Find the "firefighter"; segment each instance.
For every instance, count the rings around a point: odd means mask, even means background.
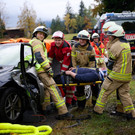
[[[102,34],[101,32],[102,36],[101,34],[103,40],[104,41],[102,41],[105,47],[106,48],[107,48],[107,44],[109,41],[109,39],[107,37],[107,30],[112,26],[116,24],[116,23],[112,21],[108,21],[110,22],[107,22],[103,25],[102,30]]]
[[[65,71],[69,69],[71,62],[71,49],[72,49],[70,44],[66,41],[64,40],[64,36],[63,32],[59,31],[57,31],[53,33],[52,38],[53,40],[54,38],[54,42],[51,43],[51,48],[48,55],[48,59],[50,60],[50,64],[54,67],[54,71],[59,69],[55,69],[55,66],[56,68],[57,64],[52,64],[54,58],[58,61],[60,65],[60,69],[58,70],[61,70],[56,72],[61,72],[61,74],[64,74]],[[66,104],[68,109],[70,109],[72,106],[72,99],[75,104],[76,99],[77,100],[75,96],[74,95],[75,90],[75,86],[70,86],[72,87],[67,86],[65,87],[62,88],[66,88],[65,89],[66,97]],[[63,89],[61,88],[63,87],[59,87],[61,90]]]
[[[119,93],[118,95],[118,90],[116,90],[117,104],[116,109],[111,112],[110,114],[112,115],[119,116],[124,114],[124,111],[123,106],[120,100]],[[106,22],[103,26],[103,29],[102,27],[105,37],[105,38],[108,44],[109,40],[107,37],[107,32],[110,27],[116,25],[116,23],[112,21],[108,21],[110,22]],[[109,48],[109,47],[107,44],[107,52]]]
[[[109,41],[108,48],[108,53],[109,59],[107,67],[108,69],[108,75],[105,79],[103,83],[102,88],[101,90],[95,106],[94,108],[94,112],[98,114],[102,114],[104,109],[105,104],[109,95],[115,90],[117,89],[120,97],[120,99],[124,107],[124,111],[128,120],[133,119],[135,119],[135,111],[134,106],[131,99],[129,92],[130,88],[129,85],[132,78],[132,62],[130,46],[126,39],[124,38],[125,34],[124,30],[121,26],[117,25],[116,25],[109,27],[107,34],[109,37],[110,43]]]
[[[104,68],[106,71],[106,64],[104,60],[104,56],[107,57],[107,56],[104,44],[100,41],[99,42],[99,38],[100,38],[98,33],[94,33],[92,36],[93,42],[91,42],[91,46],[92,45],[94,49],[96,54],[95,59],[96,57],[96,63],[98,68]]]
[[[73,45],[71,56],[72,56],[72,62],[73,68],[83,67],[90,68],[94,67],[96,66],[95,57],[95,52],[93,48],[90,44],[89,39],[90,41],[90,34],[85,30],[83,30],[79,32],[77,36],[79,38],[79,42],[77,44]],[[77,91],[76,93],[78,105],[78,110],[83,110],[85,108],[86,100],[85,94],[84,91],[84,86],[77,86]],[[94,86],[90,86],[92,87],[92,100],[93,106],[96,102],[96,98],[98,97],[98,95],[99,90],[96,84],[94,88]],[[70,69],[71,71],[72,69],[72,68]]]
[[[55,118],[60,119],[67,119],[72,117],[72,116],[68,111],[63,98],[60,96],[58,87],[57,87],[55,82],[52,77],[53,77],[53,72],[51,67],[50,66],[49,61],[47,57],[47,51],[44,43],[44,39],[48,36],[48,31],[46,27],[42,26],[38,26],[38,27],[34,29],[32,39],[30,42],[31,45],[34,53],[35,58],[37,62],[35,66],[39,79],[43,82],[45,89],[45,103],[43,105],[43,110],[45,111],[47,107],[50,103],[50,94],[52,99],[55,104],[55,105],[58,110],[58,116]]]

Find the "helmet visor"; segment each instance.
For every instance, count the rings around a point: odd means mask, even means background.
[[[89,37],[84,35],[78,35],[77,38],[81,39],[85,39],[89,40]]]

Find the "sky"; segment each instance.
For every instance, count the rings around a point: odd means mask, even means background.
[[[12,28],[17,26],[18,17],[21,13],[21,9],[22,9],[25,2],[27,2],[27,6],[28,5],[34,9],[36,11],[37,19],[41,18],[42,21],[50,21],[54,18],[55,19],[58,14],[59,16],[62,20],[66,11],[66,9],[65,9],[68,2],[69,2],[71,7],[72,7],[73,13],[78,13],[79,9],[79,7],[81,0],[0,0],[0,2],[4,2],[5,4],[4,12],[8,19],[6,21],[6,27],[11,28]],[[97,3],[93,0],[82,0],[86,8],[88,8],[90,5],[93,9],[93,4],[95,4]]]

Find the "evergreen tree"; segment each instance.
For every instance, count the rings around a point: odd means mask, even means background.
[[[80,3],[79,16],[84,17],[85,15],[85,7],[83,1],[80,2]]]
[[[57,15],[56,19],[52,19],[51,28],[51,33],[55,33],[54,32],[59,30],[61,31],[64,31],[65,33],[65,29],[64,24],[61,20],[59,16]]]

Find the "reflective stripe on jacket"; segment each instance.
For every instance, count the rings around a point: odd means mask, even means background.
[[[130,47],[129,43],[125,42],[122,42],[117,38],[115,39],[111,42],[109,42],[110,49],[109,47],[108,51],[109,59],[115,60],[114,61],[114,62],[112,70],[108,70],[109,76],[111,78],[118,81],[130,81],[132,76],[131,77],[132,71],[132,60]]]
[[[71,57],[72,55],[72,61],[73,67],[75,67],[76,69],[77,66],[82,67],[95,67],[95,52],[92,46],[88,43],[87,45],[83,46],[82,46],[78,43],[76,44],[72,47]]]
[[[61,71],[65,71],[68,70],[69,66],[71,62],[71,47],[69,43],[64,40],[64,41],[58,48],[55,44],[55,42],[52,42],[51,44],[51,48],[48,55],[48,58],[50,61],[51,64],[53,59],[55,56],[55,59],[59,61],[61,64]]]
[[[94,41],[92,42],[91,43],[92,47],[93,45],[94,51],[95,49],[96,56],[95,56],[97,64],[100,63],[104,63],[104,59],[105,47],[102,42],[99,42],[99,46],[96,45]]]
[[[35,58],[37,62],[36,63],[35,67],[38,73],[39,72],[45,72],[46,69],[50,67],[48,58],[47,57],[47,50],[46,50],[44,42],[42,42],[39,40],[35,38],[34,38],[28,43],[30,43],[33,49],[34,55]]]

